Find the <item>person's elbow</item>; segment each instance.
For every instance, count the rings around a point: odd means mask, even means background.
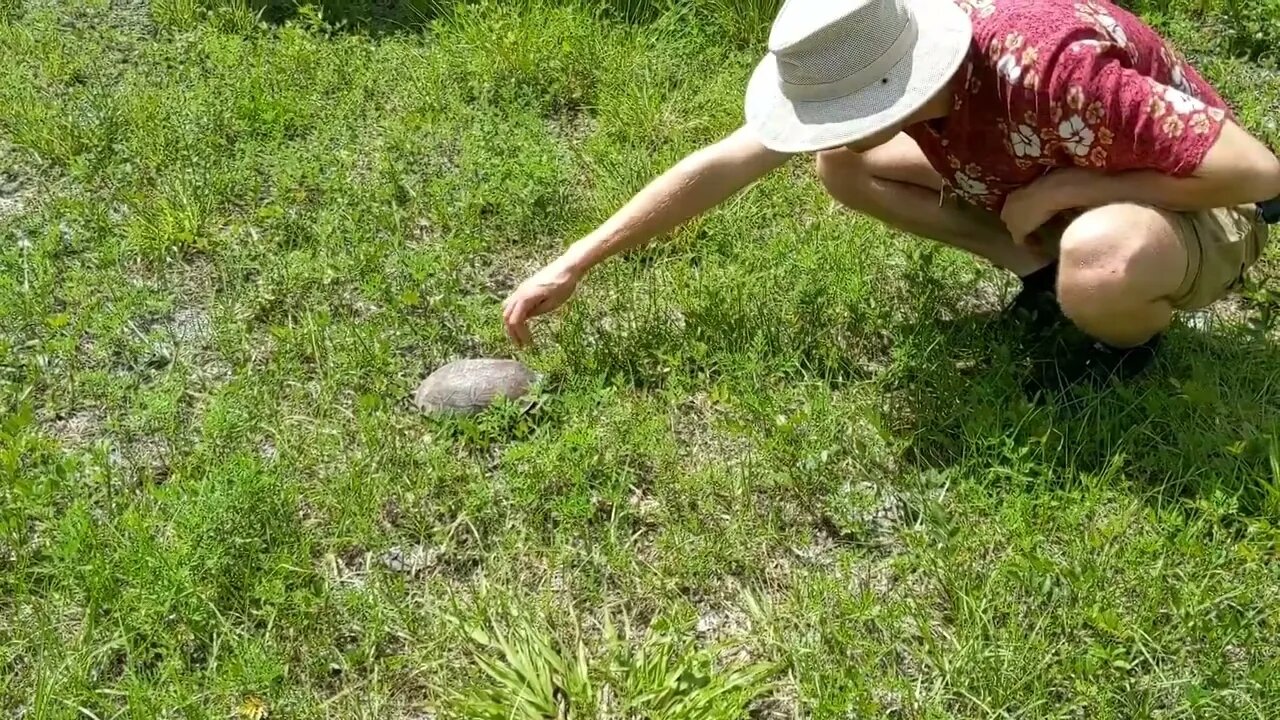
[[[752,130],[744,126],[714,145],[712,151],[719,160],[732,167],[736,173],[743,174],[754,180],[783,165],[793,156],[788,153],[779,152],[766,147]]]
[[[1224,189],[1228,186],[1233,189],[1232,194],[1244,197],[1249,202],[1259,202],[1269,200],[1280,196],[1280,159],[1268,151],[1262,151],[1238,158],[1232,167],[1232,171],[1223,178]]]
[[[687,178],[713,178],[724,184],[741,187],[755,181],[784,164],[792,156],[767,149],[744,128],[685,157],[677,166],[677,171]]]
[[[1267,152],[1255,162],[1257,166],[1253,172],[1261,196],[1257,200],[1264,201],[1280,197],[1280,158],[1273,153]]]
[[[1254,201],[1268,200],[1280,196],[1280,160],[1266,145],[1234,123],[1227,123],[1218,141],[1210,151],[1206,161],[1208,168],[1217,168],[1218,172],[1208,173],[1218,176],[1220,180],[1246,194]]]

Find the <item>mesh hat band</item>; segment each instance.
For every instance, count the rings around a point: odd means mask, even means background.
[[[793,83],[786,80],[786,66],[793,61],[778,59],[780,77],[779,81],[783,94],[794,101],[825,101],[844,97],[867,87],[881,79],[910,52],[918,38],[918,28],[914,17],[909,15],[898,37],[883,54],[867,66],[848,76],[832,82],[811,84]]]

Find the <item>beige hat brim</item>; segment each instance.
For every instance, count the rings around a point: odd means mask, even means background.
[[[778,152],[797,153],[813,152],[853,143],[871,136],[910,117],[949,83],[969,53],[972,41],[972,29],[968,15],[951,0],[914,0],[911,4],[918,24],[918,38],[912,50],[888,72],[881,82],[846,96],[825,101],[793,101],[783,94],[774,55],[769,55],[757,66],[748,86],[746,96],[746,124],[766,147]]]

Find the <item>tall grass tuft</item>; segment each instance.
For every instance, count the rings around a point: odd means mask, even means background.
[[[23,8],[22,0],[0,0],[0,25],[6,24],[15,20],[21,16]]]
[[[692,0],[699,13],[705,15],[735,46],[757,48],[766,41],[769,28],[781,5],[781,0]]]
[[[539,720],[543,718],[618,717],[642,717],[657,720],[728,720],[743,717],[748,704],[769,691],[776,666],[764,663],[722,663],[713,649],[695,649],[690,641],[651,631],[638,638],[605,620],[603,652],[591,652],[581,638],[573,649],[564,649],[546,628],[527,625],[508,629],[474,628],[470,631],[477,662],[487,677],[487,683],[471,687],[456,703],[461,716],[477,720]]]
[[[781,5],[781,0],[608,0],[602,4],[605,16],[629,24],[643,24],[652,22],[668,13],[685,13],[692,17],[696,25],[706,28],[738,47],[758,47],[764,42],[773,19]],[[597,4],[581,0],[564,0],[590,8]]]
[[[179,31],[193,29],[201,20],[205,8],[202,0],[152,0],[151,7],[152,16],[156,23],[160,26]]]

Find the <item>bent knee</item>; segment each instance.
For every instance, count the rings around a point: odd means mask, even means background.
[[[1137,205],[1113,205],[1092,210],[1080,216],[1063,233],[1060,246],[1059,298],[1064,311],[1074,319],[1104,315],[1130,307],[1139,307],[1168,296],[1181,282],[1186,266],[1186,252],[1180,243],[1168,213]]]

